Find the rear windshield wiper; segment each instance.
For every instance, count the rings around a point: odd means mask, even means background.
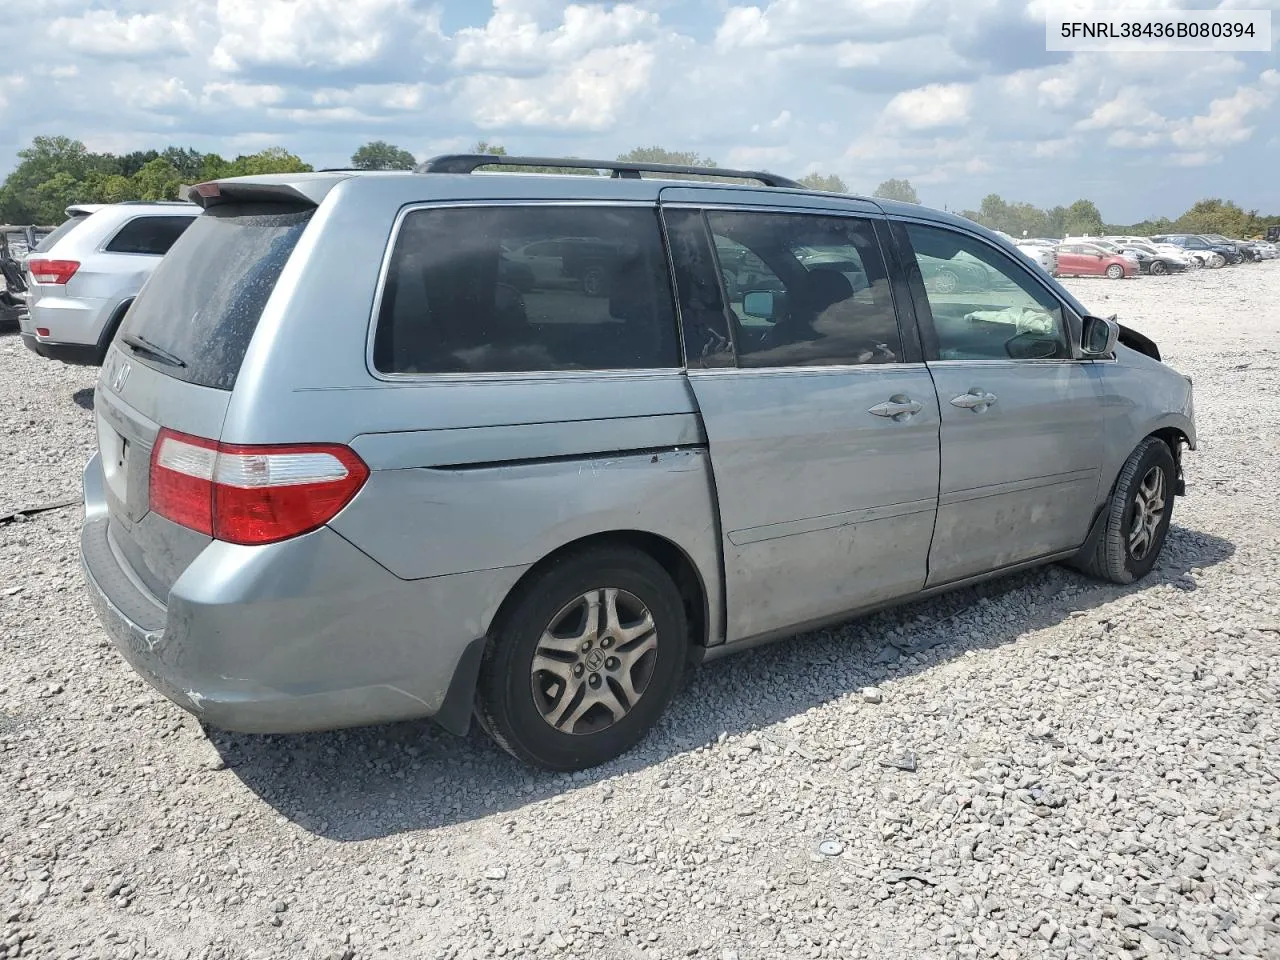
[[[150,342],[139,335],[133,334],[124,334],[119,338],[135,352],[171,366],[185,368],[188,364],[178,357]]]

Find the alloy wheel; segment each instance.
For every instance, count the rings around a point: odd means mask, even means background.
[[[1164,471],[1157,465],[1148,470],[1134,495],[1133,514],[1128,540],[1130,554],[1135,561],[1142,561],[1156,544],[1156,533],[1163,518],[1166,504],[1166,483]]]
[[[600,588],[581,595],[561,609],[542,632],[531,665],[531,683],[535,704],[544,721],[558,732],[581,735],[596,733],[617,723],[633,709],[648,687],[656,665],[658,637],[652,612],[632,593],[616,588]]]

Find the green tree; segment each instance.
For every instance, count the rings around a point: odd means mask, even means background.
[[[412,170],[416,165],[416,161],[412,153],[387,142],[379,140],[367,143],[358,148],[351,157],[352,167],[363,170]]]
[[[128,200],[138,199],[137,189],[133,179],[118,173],[104,173],[92,170],[81,183],[80,198],[81,202],[102,203],[116,203]]]
[[[126,177],[133,177],[148,163],[160,157],[159,151],[153,150],[133,151],[118,158],[119,172]]]
[[[840,193],[848,192],[846,184],[838,175],[825,175],[815,172],[800,177],[798,182],[810,189]]]
[[[873,196],[879,198],[919,204],[918,193],[908,179],[890,179],[882,182],[874,191]]]
[[[1179,232],[1213,234],[1220,234],[1233,238],[1243,237],[1259,232],[1261,223],[1256,211],[1247,212],[1233,202],[1215,198],[1199,200],[1178,218],[1174,228]]]
[[[131,178],[137,198],[143,200],[177,200],[177,191],[183,180],[182,173],[163,157],[159,156],[148,162]]]
[[[200,179],[206,156],[193,148],[181,148],[174,146],[170,146],[159,153],[159,157],[171,164],[173,168],[177,170],[184,182],[191,183]]]
[[[566,175],[581,175],[592,176],[599,175],[596,170],[588,168],[571,168],[536,165],[525,166],[521,165],[512,165],[508,166],[496,166],[491,168],[500,172],[519,173],[548,173]],[[475,154],[484,154],[498,156],[506,156],[510,155],[504,146],[490,143],[484,140],[479,140],[469,152]]]
[[[717,163],[710,158],[702,157],[694,151],[672,151],[658,146],[636,147],[617,157],[617,161],[641,163],[658,163],[689,166],[716,167]]]
[[[9,175],[0,191],[0,222],[21,223],[60,223],[66,216],[51,198],[55,195],[69,195],[74,192],[72,185],[82,180],[90,170],[93,159],[82,142],[63,136],[35,137],[31,146],[18,151],[19,164]],[[59,177],[57,186],[41,192],[41,187],[51,182],[55,177]]]
[[[1067,235],[1076,236],[1101,234],[1103,227],[1103,221],[1100,213],[1094,203],[1086,199],[1080,199],[1071,204],[1067,209],[1065,226]]]
[[[1067,236],[1067,225],[1068,211],[1066,207],[1058,205],[1047,210],[1048,228],[1047,237],[1060,238]]]
[[[280,146],[268,148],[255,154],[238,156],[234,161],[230,162],[220,176],[224,177],[257,175],[281,173],[310,172],[314,168]]]

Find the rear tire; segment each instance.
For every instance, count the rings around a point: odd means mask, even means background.
[[[1124,463],[1104,511],[1104,528],[1093,550],[1088,555],[1075,557],[1071,564],[1090,576],[1120,584],[1133,583],[1149,574],[1161,553],[1172,517],[1176,473],[1176,466],[1171,449],[1159,438],[1149,437],[1142,441]]]
[[[1165,263],[1157,260],[1152,262],[1149,269],[1150,274],[1158,276],[1167,274],[1167,267]]]
[[[491,632],[476,696],[481,727],[503,748],[525,763],[559,771],[574,771],[598,765],[629,751],[648,733],[678,689],[687,660],[689,633],[682,597],[667,572],[648,554],[622,546],[599,546],[566,555],[553,561],[512,598]]]

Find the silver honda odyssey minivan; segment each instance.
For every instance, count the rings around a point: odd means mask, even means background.
[[[249,732],[309,731],[427,716],[462,734],[472,717],[520,760],[563,771],[598,764],[631,748],[657,720],[690,663],[988,577],[1059,560],[1120,584],[1145,576],[1156,564],[1182,484],[1182,450],[1196,443],[1190,380],[1163,365],[1151,341],[1089,311],[1009,243],[970,221],[915,205],[815,192],[769,173],[588,161],[453,155],[427,162],[416,174],[329,172],[228,179],[192,188],[203,209],[139,293],[106,357],[94,403],[100,449],[86,468],[82,554],[91,598],[122,655],[157,689],[210,725]],[[590,168],[595,177],[502,173],[505,164]],[[934,282],[946,272],[973,279],[961,285]]]

